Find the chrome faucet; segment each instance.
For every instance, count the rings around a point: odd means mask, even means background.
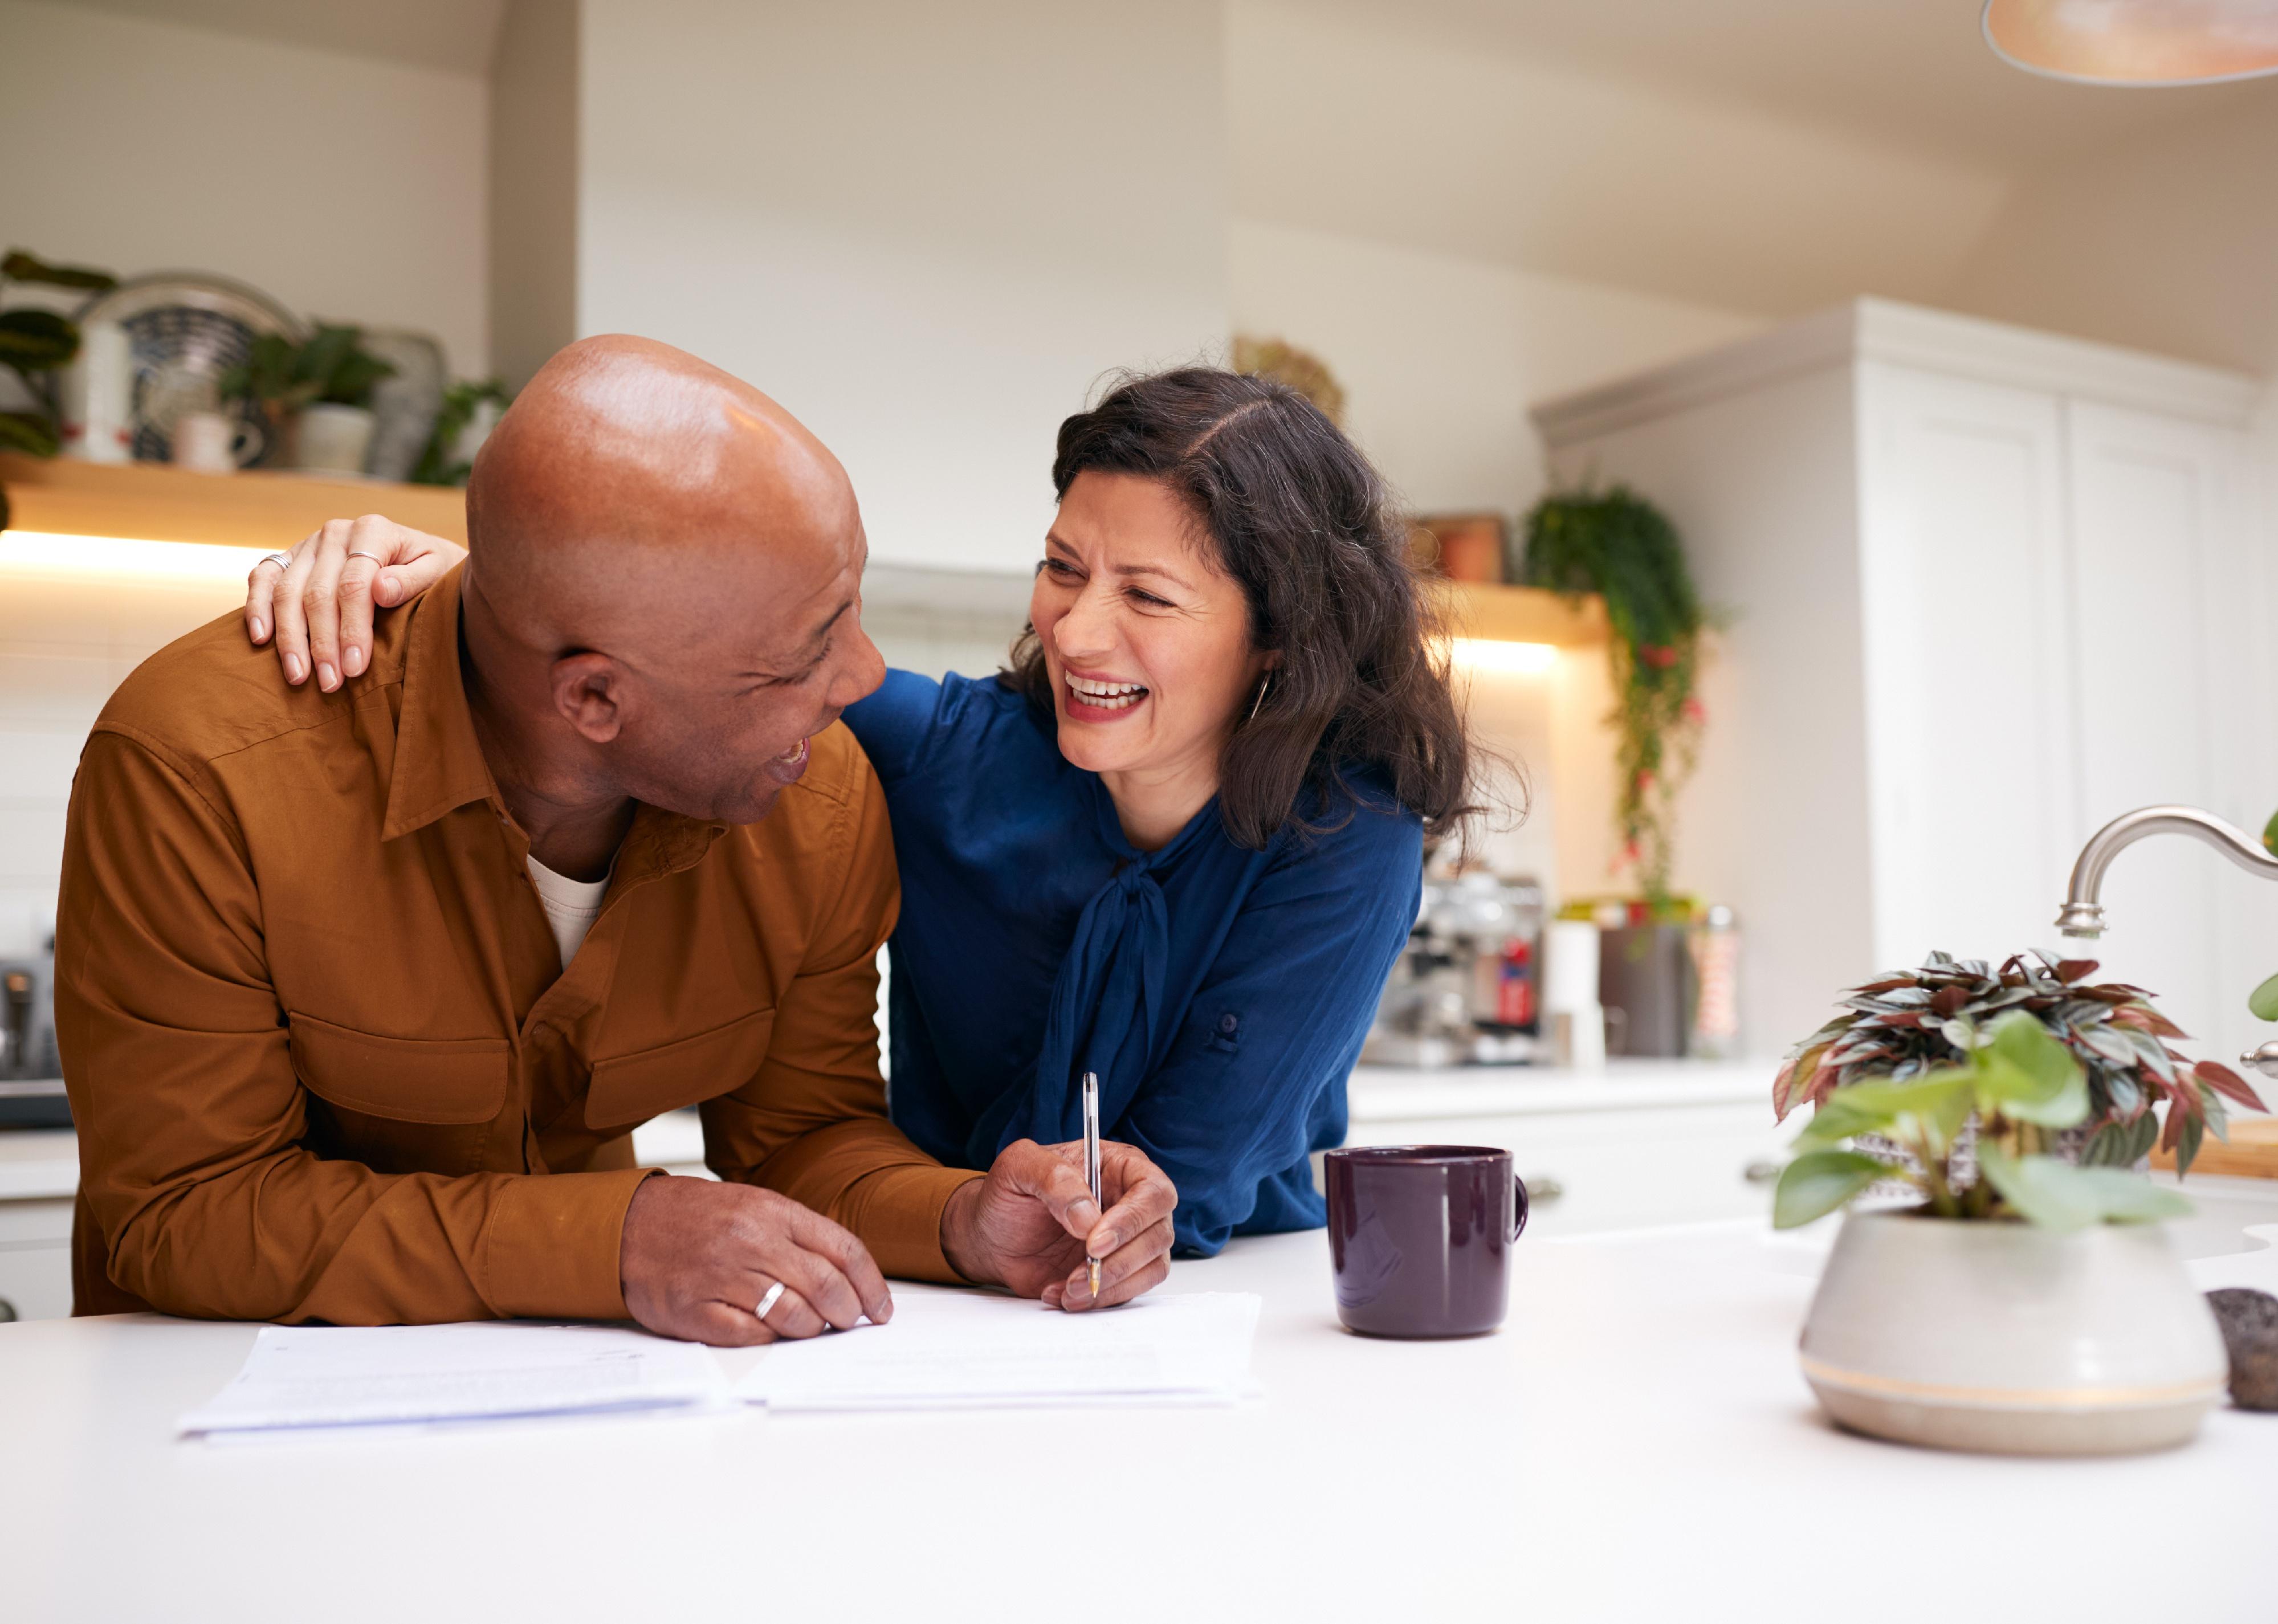
[[[2254,837],[2202,809],[2180,805],[2157,805],[2131,811],[2112,820],[2091,836],[2073,867],[2067,897],[2055,923],[2066,938],[2096,940],[2106,926],[2098,896],[2105,872],[2119,851],[2140,839],[2157,834],[2182,834],[2210,846],[2240,867],[2266,879],[2278,880],[2278,860]],[[2241,1056],[2242,1064],[2278,1079],[2278,1041]]]
[[[2237,865],[2265,879],[2278,880],[2278,860],[2252,836],[2202,809],[2181,805],[2154,805],[2127,812],[2109,822],[2089,838],[2074,866],[2066,900],[2055,923],[2065,937],[2095,940],[2106,927],[2098,896],[2105,872],[2119,851],[2146,836],[2160,834],[2184,834],[2214,849]]]

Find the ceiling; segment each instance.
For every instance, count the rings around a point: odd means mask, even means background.
[[[89,9],[424,66],[478,74],[488,72],[508,0],[70,0]]]
[[[1980,0],[1276,0],[1289,10],[1328,14],[1456,46],[1658,84],[1673,91],[1820,125],[1933,158],[2016,173],[2190,118],[2278,93],[2278,81],[2170,89],[2094,88],[2037,78],[1999,62],[1979,35]]]
[[[1980,39],[1977,0],[1273,0],[1271,4],[1548,66],[1559,64],[1824,126],[1926,156],[2014,174],[2251,98],[2278,96],[2278,81],[2184,89],[2108,89],[2041,80],[2000,64]],[[508,0],[71,0],[96,9],[459,72],[487,72]]]

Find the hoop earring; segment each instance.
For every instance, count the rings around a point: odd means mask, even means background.
[[[1246,721],[1253,723],[1256,720],[1270,684],[1271,675],[1270,670],[1262,679],[1260,688]]]

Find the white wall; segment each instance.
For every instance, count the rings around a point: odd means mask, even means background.
[[[256,285],[303,315],[424,331],[440,337],[455,370],[474,374],[487,370],[485,202],[485,86],[480,79],[70,7],[0,0],[0,217],[10,245],[127,274],[181,268],[217,272]]]
[[[551,355],[577,336],[577,236],[579,142],[579,6],[559,0],[514,0],[504,10],[490,83],[488,202],[489,279],[487,308],[494,370],[511,388],[519,389]]]
[[[1348,391],[1347,428],[1413,507],[1424,512],[1489,507],[1518,513],[1542,490],[1542,447],[1526,415],[1528,404],[1715,346],[1762,327],[1762,317],[1351,236],[1237,217],[1231,225],[1229,296],[1235,331],[1289,340],[1319,355]]]
[[[1050,465],[1056,428],[1110,368],[1170,363],[1218,349],[1226,326],[1225,167],[1218,7],[1208,0],[1169,0],[1127,10],[1019,0],[974,9],[897,0],[830,7],[755,7],[729,0],[584,0],[578,325],[582,332],[632,329],[688,348],[775,394],[843,458],[860,498],[875,557],[1003,570],[1032,564],[1051,511]]]

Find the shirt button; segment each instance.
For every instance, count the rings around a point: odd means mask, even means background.
[[[1236,1015],[1229,1012],[1222,1015],[1218,1027],[1221,1033],[1231,1035],[1237,1030],[1239,1022]]]

